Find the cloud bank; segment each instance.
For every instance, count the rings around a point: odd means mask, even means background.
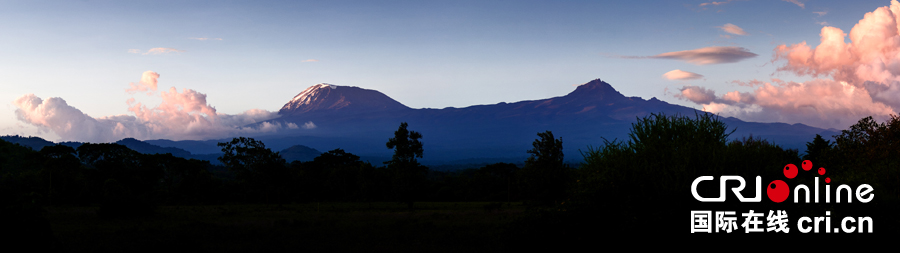
[[[811,46],[804,42],[791,45],[780,45],[775,48],[773,62],[782,62],[781,71],[814,78],[810,81],[799,83],[774,80],[763,84],[751,92],[744,93],[733,91],[711,100],[703,97],[686,95],[684,90],[692,90],[686,86],[680,97],[702,105],[708,111],[755,121],[776,121],[807,124],[820,127],[846,128],[868,115],[883,119],[900,111],[900,21],[900,2],[893,0],[890,6],[882,7],[866,14],[850,31],[849,35],[834,27],[823,27],[820,32],[820,42],[818,46]],[[850,42],[845,41],[849,36]]]
[[[38,127],[43,131],[52,131],[67,141],[110,142],[129,137],[140,139],[152,139],[193,140],[221,138],[239,134],[273,132],[285,129],[296,129],[301,128],[293,123],[264,122],[268,120],[277,117],[277,113],[258,109],[254,109],[233,115],[218,113],[215,108],[207,103],[206,94],[190,89],[182,89],[180,93],[174,86],[155,95],[159,74],[151,71],[143,72],[141,80],[138,84],[131,83],[128,92],[147,91],[149,95],[161,97],[162,103],[153,107],[149,107],[131,98],[127,100],[129,115],[119,115],[96,118],[87,115],[78,109],[68,104],[62,98],[52,97],[45,100],[31,94],[22,95],[12,103],[17,107],[15,112],[18,120]],[[316,127],[311,121],[303,127],[308,129]]]

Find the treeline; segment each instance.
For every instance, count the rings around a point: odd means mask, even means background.
[[[728,140],[733,131],[711,114],[702,114],[695,117],[655,115],[636,120],[627,139],[609,141],[585,153],[585,162],[577,169],[571,170],[574,176],[569,182],[565,205],[558,201],[558,210],[570,210],[569,214],[555,217],[562,221],[545,229],[571,231],[571,224],[592,225],[617,228],[622,232],[649,233],[687,233],[685,218],[688,210],[736,211],[741,212],[754,211],[787,210],[792,223],[804,216],[825,216],[827,210],[835,217],[856,216],[874,217],[881,232],[898,231],[900,224],[893,216],[900,210],[900,118],[893,116],[887,122],[877,123],[870,117],[864,118],[829,141],[818,135],[807,144],[807,150],[801,155],[797,150],[785,149],[766,140],[752,137]],[[853,189],[862,184],[873,185],[875,197],[871,203],[825,201],[825,192],[821,193],[822,201],[817,203],[793,203],[794,191],[784,203],[769,202],[766,189],[773,180],[784,180],[791,189],[799,184],[825,191],[826,178],[829,178],[832,191],[839,185],[846,184]],[[755,197],[756,177],[760,175],[762,182],[761,203],[741,203],[729,189],[724,193],[727,197],[725,203],[702,203],[693,198],[690,190],[693,180],[701,176],[713,176],[716,180],[699,185],[700,196],[713,197],[720,196],[719,176],[734,175],[743,177],[746,182],[743,197]],[[812,164],[814,169],[802,172],[794,179],[787,179],[783,170],[786,165],[793,164],[800,168],[804,161]],[[738,183],[731,181],[726,188],[738,187]],[[818,174],[818,168],[823,168],[824,175]],[[819,177],[818,185],[814,180]]]
[[[180,158],[167,154],[141,154],[118,144],[85,144],[75,148],[59,145],[45,147],[38,151],[0,140],[0,204],[4,213],[16,213],[39,209],[44,205],[100,205],[100,215],[110,217],[151,214],[155,205],[245,203],[291,203],[337,201],[394,201],[406,203],[412,208],[414,201],[449,201],[524,202],[530,206],[554,210],[633,217],[633,221],[647,223],[657,222],[668,207],[697,202],[690,195],[690,184],[698,176],[741,175],[747,180],[749,189],[755,186],[754,178],[761,175],[766,182],[783,178],[781,168],[790,163],[798,165],[804,160],[811,160],[816,168],[825,167],[829,177],[839,184],[870,184],[876,189],[877,201],[895,203],[900,199],[900,119],[894,115],[887,123],[877,123],[869,116],[836,136],[833,142],[818,136],[809,142],[807,151],[801,155],[797,150],[785,149],[768,141],[752,137],[729,140],[731,130],[714,115],[700,114],[694,117],[655,115],[637,119],[627,140],[612,140],[584,152],[584,163],[575,168],[563,163],[562,139],[554,137],[551,131],[539,133],[524,167],[504,163],[492,164],[480,168],[446,172],[432,171],[416,162],[423,154],[422,134],[408,130],[405,122],[385,144],[395,152],[392,160],[376,165],[361,161],[359,157],[340,149],[328,151],[308,162],[287,162],[261,142],[243,137],[219,144],[225,154],[219,159],[224,165],[215,166],[206,161]],[[811,185],[812,176],[805,176],[790,182]],[[703,189],[704,194],[718,194],[716,189]]]
[[[106,217],[141,216],[152,214],[154,207],[160,205],[222,204],[229,203],[293,203],[335,201],[397,201],[411,204],[415,201],[517,201],[523,199],[523,180],[519,180],[520,168],[514,164],[498,163],[479,168],[447,172],[432,171],[416,162],[422,154],[421,134],[406,130],[405,122],[389,142],[393,142],[396,151],[393,160],[377,165],[361,161],[359,156],[337,149],[323,153],[311,161],[286,163],[278,153],[266,148],[262,142],[249,138],[241,137],[219,144],[225,154],[218,159],[225,165],[212,165],[207,161],[176,157],[170,154],[141,154],[122,145],[105,143],[86,143],[76,148],[63,145],[47,146],[38,151],[19,145],[0,140],[0,202],[3,214],[34,212],[46,205],[100,205],[99,215]]]

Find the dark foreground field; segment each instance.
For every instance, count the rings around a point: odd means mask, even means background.
[[[123,219],[100,219],[97,214],[98,207],[47,207],[45,216],[51,227],[56,241],[55,246],[58,250],[75,252],[94,251],[128,252],[133,251],[197,251],[238,252],[314,250],[327,251],[502,251],[507,248],[510,224],[526,215],[521,203],[504,204],[498,209],[489,203],[469,202],[437,202],[433,203],[415,203],[416,210],[411,212],[406,209],[406,205],[393,203],[317,203],[280,205],[218,205],[196,206],[160,206],[151,217]]]

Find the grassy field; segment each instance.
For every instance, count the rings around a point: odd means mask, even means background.
[[[113,219],[102,219],[96,214],[98,207],[48,207],[45,216],[51,227],[58,248],[64,251],[109,251],[124,252],[137,250],[144,251],[208,251],[245,252],[315,250],[332,251],[419,251],[435,252],[452,251],[502,251],[507,248],[509,224],[525,215],[525,209],[520,203],[504,204],[498,209],[486,202],[436,202],[432,203],[416,203],[414,212],[407,211],[405,204],[389,203],[314,203],[282,205],[216,205],[194,206],[159,206],[152,217]]]

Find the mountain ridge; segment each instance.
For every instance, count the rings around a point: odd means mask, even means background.
[[[279,117],[270,121],[296,123],[313,122],[319,127],[310,131],[298,130],[285,135],[298,140],[310,141],[310,145],[320,150],[328,150],[339,147],[317,140],[332,139],[345,139],[341,143],[351,144],[347,139],[355,140],[363,155],[389,156],[389,150],[384,150],[382,140],[390,136],[400,122],[408,122],[410,129],[421,132],[439,160],[457,160],[489,155],[496,157],[524,157],[536,133],[549,130],[566,139],[568,144],[576,148],[567,150],[569,157],[577,157],[581,152],[574,152],[588,147],[601,145],[604,140],[626,139],[632,123],[639,118],[657,114],[693,116],[708,113],[654,98],[646,99],[626,96],[618,91],[610,84],[597,78],[577,87],[565,95],[542,99],[437,109],[429,108],[368,108],[364,111],[343,107],[338,111],[326,107],[313,110],[283,110]],[[733,139],[749,136],[761,137],[787,148],[804,149],[806,141],[810,141],[817,134],[830,136],[836,132],[800,124],[746,122],[733,117],[719,117],[732,129],[736,129]],[[344,95],[339,99],[329,97],[330,93],[320,93],[316,98],[326,101],[340,101],[353,104],[353,98]],[[367,90],[374,98],[356,97],[363,100],[380,101],[388,96],[373,90]],[[317,88],[338,90],[345,86]],[[313,136],[320,139],[312,139],[299,136]]]

